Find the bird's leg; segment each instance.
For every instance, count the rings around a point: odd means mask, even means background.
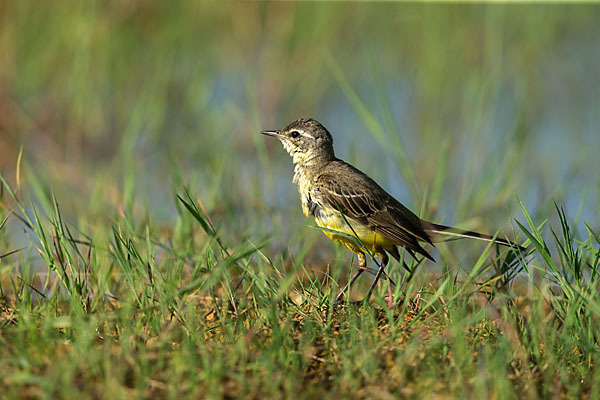
[[[381,277],[383,279],[388,280],[395,288],[396,284],[395,281],[384,271]],[[377,274],[378,270],[378,267],[377,269],[365,268],[365,271],[374,276]]]
[[[344,288],[340,292],[336,298],[335,305],[341,303],[343,297],[346,292],[356,280],[367,268],[367,260],[363,252],[358,254],[359,262],[358,271],[354,274]]]
[[[381,262],[381,265],[379,265],[379,269],[371,285],[367,294],[363,300],[363,302],[368,302],[369,299],[377,283],[381,277],[384,272],[384,270],[389,260],[388,256],[387,255],[384,250],[379,248],[378,250],[377,248],[377,254],[380,258]]]

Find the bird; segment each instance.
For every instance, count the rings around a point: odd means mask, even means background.
[[[358,256],[359,268],[336,298],[336,305],[342,301],[344,294],[364,271],[368,271],[366,253],[379,258],[378,270],[363,302],[368,301],[378,281],[384,274],[384,270],[389,261],[388,254],[400,262],[399,246],[405,248],[412,257],[416,259],[416,254],[435,262],[435,260],[423,246],[432,246],[444,236],[479,239],[520,250],[524,248],[508,240],[472,231],[464,230],[427,221],[420,218],[387,192],[365,173],[335,156],[332,134],[320,123],[313,118],[299,118],[279,130],[267,130],[260,133],[278,139],[292,158],[294,166],[293,183],[297,184],[303,212],[306,217],[313,217],[318,227],[334,242],[347,248]]]

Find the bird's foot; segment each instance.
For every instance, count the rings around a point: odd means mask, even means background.
[[[346,302],[344,299],[344,292],[340,292],[340,293],[336,298],[335,302],[334,303],[334,307],[342,306],[342,305],[347,303],[349,305],[354,306],[362,306],[364,303],[364,298],[363,300],[353,301],[348,301]]]

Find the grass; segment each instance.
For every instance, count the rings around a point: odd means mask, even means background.
[[[172,228],[161,228],[148,220],[142,223],[123,215],[104,225],[94,224],[94,232],[87,232],[88,224],[67,223],[54,196],[39,202],[50,208],[23,201],[3,177],[3,241],[8,241],[7,220],[20,224],[30,242],[26,249],[2,255],[1,332],[2,387],[8,397],[69,396],[142,397],[276,397],[280,395],[378,397],[386,394],[403,396],[506,397],[595,396],[600,388],[600,379],[593,372],[598,361],[600,236],[589,227],[586,239],[576,239],[564,212],[559,206],[560,230],[551,230],[555,243],[547,243],[542,236],[549,226],[537,227],[525,209],[525,224],[516,223],[535,251],[526,259],[487,247],[468,272],[449,267],[440,276],[422,269],[412,276],[397,264],[391,268],[391,277],[402,284],[395,287],[395,307],[387,308],[385,283],[380,288],[372,305],[333,307],[333,300],[346,271],[340,268],[318,275],[292,256],[270,258],[265,241],[241,240],[237,243],[227,243],[199,200],[184,188],[176,198],[178,213]]]
[[[6,60],[0,65],[0,391],[6,398],[283,398],[397,398],[498,398],[599,397],[600,242],[596,146],[598,138],[586,131],[586,121],[595,127],[593,47],[586,40],[597,33],[596,8],[364,4],[172,3],[64,3],[51,6],[22,2],[0,6],[0,48]],[[517,239],[531,249],[527,256],[468,240],[439,244],[434,252],[437,263],[420,264],[404,255],[410,271],[393,261],[387,271],[398,286],[380,282],[370,305],[332,307],[337,293],[356,268],[351,253],[328,242],[302,215],[291,178],[291,162],[279,147],[267,144],[257,133],[305,115],[314,115],[332,129],[338,154],[365,171],[424,218]],[[370,282],[363,276],[351,290],[350,300],[361,299]],[[569,93],[568,102],[551,92]],[[547,150],[556,139],[561,148]],[[561,141],[563,128],[572,136]]]

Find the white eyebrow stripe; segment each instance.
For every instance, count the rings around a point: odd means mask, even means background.
[[[314,138],[311,135],[307,134],[304,130],[300,129],[293,129],[295,130],[300,134],[305,137],[312,138]]]

